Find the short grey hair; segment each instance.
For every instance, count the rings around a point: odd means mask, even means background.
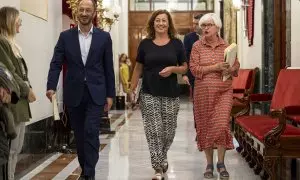
[[[199,27],[201,27],[201,25],[210,20],[214,20],[213,21],[217,28],[218,27],[220,30],[222,27],[222,22],[220,18],[217,14],[213,13],[208,13],[204,15],[204,17],[203,15],[199,21]]]

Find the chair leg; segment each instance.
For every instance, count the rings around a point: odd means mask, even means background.
[[[249,166],[250,168],[254,168],[256,164],[256,161],[255,160],[257,156],[256,150],[253,148],[251,148],[251,159],[249,163]]]
[[[280,161],[281,159],[280,166],[281,166],[280,169],[280,180],[290,180],[292,177],[292,172],[291,168],[292,160],[291,158],[281,158]]]
[[[258,154],[260,153],[255,153],[257,154],[256,159],[256,165],[254,169],[254,173],[257,175],[259,175],[262,170],[262,165],[263,159],[262,155]]]
[[[278,162],[278,157],[266,157],[264,160],[264,169],[267,173],[269,176],[269,180],[276,180],[278,179],[277,174],[276,167],[278,166],[276,166]]]

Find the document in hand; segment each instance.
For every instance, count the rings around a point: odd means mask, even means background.
[[[227,62],[230,66],[231,68],[235,62],[235,61],[237,57],[237,45],[236,43],[232,43],[231,45],[227,47],[224,51],[224,58],[225,62]],[[230,79],[230,74],[229,76],[223,76],[223,81],[226,81],[229,77]]]
[[[54,120],[60,120],[60,118],[59,114],[57,100],[56,95],[55,93],[52,97],[52,102],[53,110]]]

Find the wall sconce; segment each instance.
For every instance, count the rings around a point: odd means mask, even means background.
[[[117,5],[113,5],[112,7],[107,6],[103,6],[102,1],[103,0],[98,0],[97,7],[97,23],[99,27],[103,29],[103,28],[108,27],[109,31],[110,31],[113,24],[117,21],[118,21],[119,16],[121,12],[121,7]]]
[[[233,5],[238,12],[241,8],[243,11],[243,26],[244,36],[246,37],[248,32],[247,23],[248,22],[247,15],[247,9],[249,6],[248,0],[232,0],[233,4]]]

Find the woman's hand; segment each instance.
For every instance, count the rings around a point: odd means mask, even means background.
[[[163,70],[159,72],[159,75],[163,77],[169,77],[173,72],[173,68],[174,67],[170,66],[163,69]]]
[[[183,78],[184,82],[190,86],[190,84],[189,79],[187,75],[185,75],[181,78]]]
[[[228,68],[222,71],[222,75],[225,76],[229,76],[230,75],[231,76],[233,71],[231,67],[229,68]]]
[[[31,103],[35,101],[36,101],[36,97],[34,93],[30,87],[29,95],[28,93],[28,99],[29,103]]]
[[[218,71],[224,71],[229,69],[230,65],[228,63],[224,62],[220,62],[220,63],[215,64],[215,70]]]
[[[136,94],[134,91],[131,91],[129,94],[130,102],[135,102]]]

